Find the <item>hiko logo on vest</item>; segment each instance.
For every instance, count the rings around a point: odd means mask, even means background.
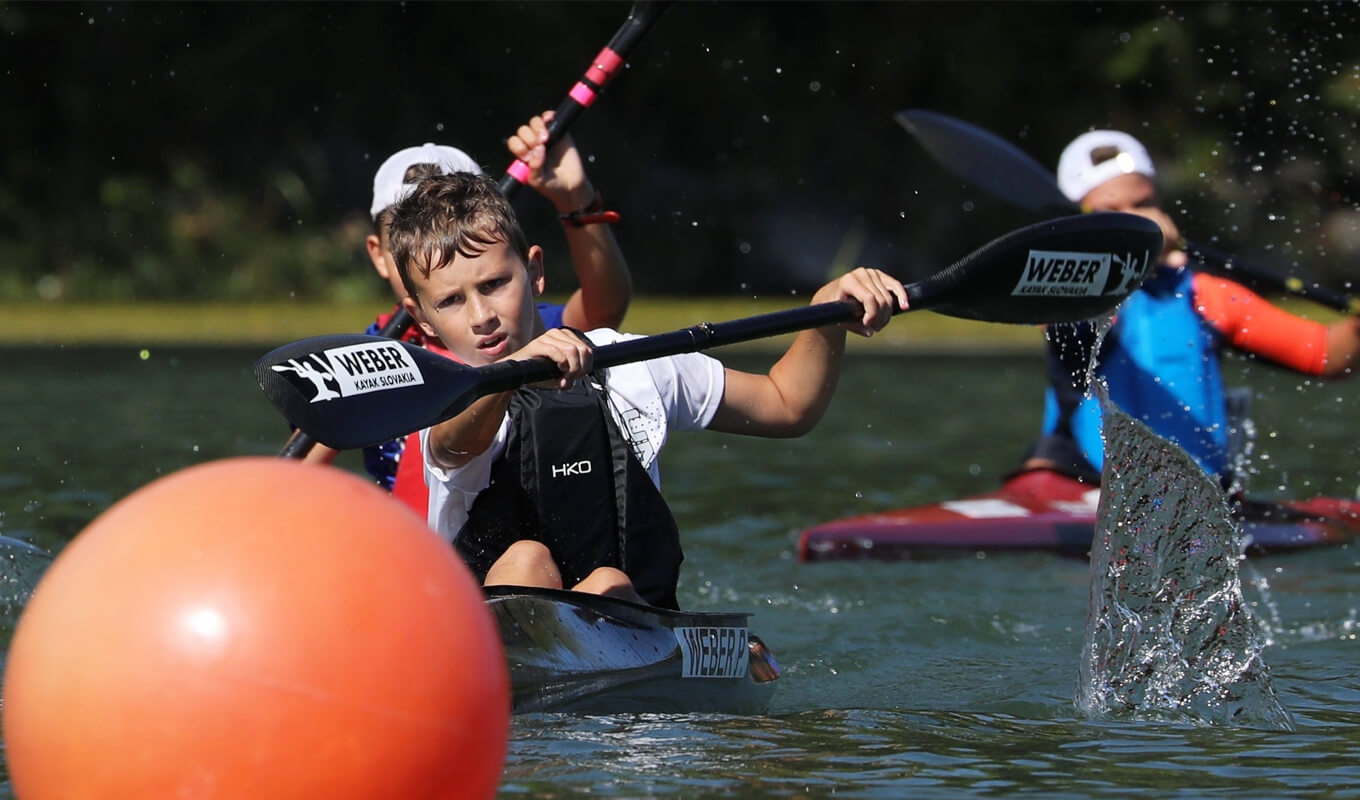
[[[315,392],[310,402],[314,403],[378,391],[423,384],[423,376],[414,360],[401,345],[394,342],[374,342],[331,348],[280,364],[272,365],[271,369],[278,373],[293,373],[292,383],[299,386],[310,383]]]
[[[591,473],[593,468],[591,460],[582,460],[577,462],[572,462],[551,466],[551,473],[553,478],[583,475]]]

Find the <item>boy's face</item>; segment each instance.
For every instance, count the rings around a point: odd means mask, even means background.
[[[1171,259],[1181,246],[1181,234],[1173,219],[1160,208],[1156,184],[1148,177],[1138,173],[1128,173],[1112,178],[1094,189],[1082,199],[1082,209],[1090,211],[1122,212],[1136,214],[1154,221],[1162,228],[1163,240],[1162,259]]]
[[[1155,184],[1147,177],[1138,173],[1126,173],[1115,177],[1098,186],[1083,198],[1081,204],[1084,209],[1091,211],[1102,211],[1136,213],[1142,210],[1158,208],[1158,198]]]
[[[380,277],[387,282],[398,300],[405,297],[407,293],[401,279],[388,244],[386,235],[370,234],[366,238],[366,249],[372,264]]]
[[[403,301],[426,335],[437,337],[459,359],[472,366],[490,364],[518,351],[544,330],[536,308],[536,299],[544,289],[541,247],[531,246],[527,264],[502,241],[490,246],[475,258],[456,257],[448,264],[433,270],[426,279],[418,269],[412,270],[417,295]]]

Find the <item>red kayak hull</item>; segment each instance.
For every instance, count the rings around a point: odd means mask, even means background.
[[[1090,549],[1096,520],[1099,489],[1050,470],[1035,470],[1016,475],[994,492],[937,504],[878,512],[829,522],[808,529],[800,535],[798,553],[801,562],[861,559],[895,560],[987,551],[1043,551],[1085,557]],[[1247,553],[1280,552],[1347,543],[1360,534],[1360,503],[1336,498],[1321,497],[1264,507],[1257,504],[1242,525]]]

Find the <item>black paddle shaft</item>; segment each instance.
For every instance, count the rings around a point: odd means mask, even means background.
[[[671,4],[668,0],[639,0],[634,3],[626,20],[557,107],[553,119],[548,125],[548,142],[558,141],[564,136],[582,112],[594,102],[605,87],[621,71],[633,49]],[[499,184],[500,191],[508,197],[513,197],[524,184],[523,177],[527,175],[528,166],[516,158],[507,169]],[[392,332],[378,334],[399,339],[414,322],[404,307],[397,310],[384,330]]]
[[[254,365],[257,378],[269,399],[292,424],[333,448],[348,449],[386,441],[451,418],[483,396],[558,377],[559,369],[547,359],[510,360],[473,368],[410,344],[370,336],[340,335],[302,340],[269,352]],[[909,310],[928,310],[969,319],[1024,324],[1076,321],[1109,312],[1143,282],[1161,250],[1160,227],[1137,215],[1107,213],[1073,216],[1034,224],[996,239],[928,279],[906,286]],[[863,312],[854,301],[836,301],[611,343],[594,349],[594,367],[603,368],[850,321]]]
[[[1307,299],[1320,305],[1351,314],[1360,314],[1360,299],[1315,283],[1310,284],[1291,276],[1281,276],[1266,272],[1260,267],[1244,262],[1229,254],[1195,241],[1186,240],[1181,243],[1188,256],[1204,271],[1239,281],[1266,291],[1280,291]]]
[[[603,90],[624,67],[629,56],[637,44],[672,3],[667,0],[639,0],[633,4],[628,18],[606,46],[597,55],[580,79],[574,84],[556,110],[548,128],[549,143],[560,140],[579,115],[595,101]],[[523,162],[517,160],[510,165],[500,183],[501,190],[509,196],[521,186],[529,168]]]
[[[1062,194],[1052,173],[1018,147],[986,130],[940,113],[921,109],[898,111],[894,118],[923,145],[935,160],[957,176],[1016,206],[1037,212],[1067,214],[1081,211],[1080,206]],[[1308,284],[1297,278],[1279,275],[1270,269],[1249,263],[1194,241],[1181,241],[1180,245],[1202,271],[1237,280],[1264,291],[1277,291],[1299,296],[1333,309],[1354,314],[1360,313],[1360,299],[1316,284]]]

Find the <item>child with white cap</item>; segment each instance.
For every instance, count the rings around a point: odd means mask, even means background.
[[[1163,259],[1174,266],[1183,266],[1187,260],[1185,254],[1178,249],[1181,236],[1174,222],[1158,207],[1155,186],[1156,171],[1146,148],[1130,134],[1112,130],[1094,130],[1077,137],[1063,152],[1058,165],[1057,180],[1060,190],[1087,213],[1096,210],[1111,211],[1139,209],[1138,213],[1158,223],[1162,227],[1164,244]]]
[[[585,330],[619,326],[633,294],[629,270],[610,226],[620,218],[616,212],[604,210],[602,197],[587,178],[582,159],[570,135],[549,143],[548,126],[555,112],[547,111],[520,126],[506,142],[510,154],[528,165],[526,184],[550,201],[559,214],[580,286],[564,304],[538,303],[539,313],[549,328],[565,326]],[[392,207],[408,195],[423,177],[462,172],[485,174],[480,165],[464,151],[451,146],[428,143],[399,150],[381,164],[374,176],[374,189],[370,212],[374,225],[364,244],[375,271],[391,286],[399,307],[406,294],[388,246],[386,229]],[[402,468],[401,457],[411,437],[364,449],[365,468],[377,482],[424,515],[426,502],[420,459]],[[402,338],[450,356],[438,341],[427,338],[415,325]],[[335,452],[319,444],[310,451],[306,460],[327,462],[334,458]],[[379,316],[366,332],[377,335],[395,310]]]
[[[1162,226],[1165,245],[1161,263],[1151,278],[1119,307],[1113,326],[1101,343],[1094,374],[1108,385],[1111,401],[1160,435],[1180,445],[1207,471],[1229,485],[1232,477],[1227,405],[1219,360],[1222,349],[1228,346],[1304,374],[1325,377],[1347,377],[1360,357],[1360,320],[1349,318],[1327,325],[1285,312],[1239,284],[1186,268],[1187,255],[1178,248],[1182,237],[1174,221],[1160,208],[1153,163],[1146,148],[1128,133],[1095,129],[1076,138],[1062,153],[1056,175],[1061,192],[1088,212],[1125,212],[1143,215]],[[1096,322],[1052,327],[1048,331],[1048,386],[1042,434],[1027,455],[1023,469],[1051,469],[1089,483],[1099,483],[1104,456],[1099,402],[1088,390],[1091,351],[1096,345]]]
[[[584,329],[618,326],[629,304],[632,290],[629,270],[608,224],[619,221],[616,212],[604,211],[602,197],[587,178],[582,160],[571,137],[565,136],[548,148],[548,126],[555,112],[547,111],[524,124],[506,141],[509,152],[529,167],[526,183],[551,202],[560,215],[580,286],[563,306],[548,304],[541,310],[550,327],[567,326]],[[378,275],[389,282],[398,301],[405,295],[386,244],[385,226],[390,208],[406,196],[422,177],[459,172],[484,173],[473,158],[453,146],[428,144],[399,150],[384,161],[376,173],[370,213],[375,226],[364,242],[370,259]]]

